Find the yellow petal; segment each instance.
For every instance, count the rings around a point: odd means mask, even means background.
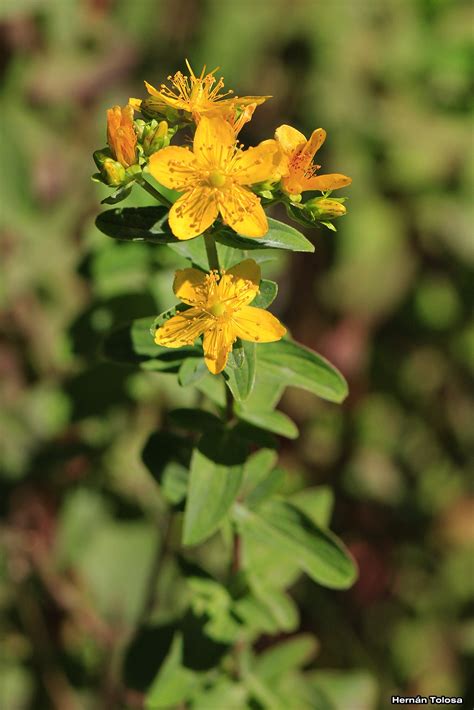
[[[149,94],[158,98],[161,98],[162,96],[159,90],[158,90],[146,81],[144,81],[145,86]]]
[[[198,187],[184,193],[173,205],[169,214],[169,224],[174,235],[179,239],[190,239],[203,233],[215,220],[218,214],[218,210],[216,198],[214,192],[211,188],[203,187]]]
[[[258,288],[261,280],[261,268],[255,260],[251,259],[246,259],[226,271],[226,274],[231,275],[236,279],[241,279],[252,282],[252,284]]]
[[[213,328],[205,331],[203,342],[203,346],[206,365],[212,374],[219,374],[225,367],[227,363],[228,355],[236,338],[234,331],[230,323],[218,321]]]
[[[303,189],[306,190],[317,190],[324,191],[337,189],[351,184],[352,180],[351,178],[341,174],[327,174],[325,175],[319,175],[311,178],[305,181]]]
[[[242,339],[254,342],[272,342],[280,339],[285,335],[286,330],[279,320],[268,311],[250,306],[245,306],[233,315],[232,320],[236,336]]]
[[[176,272],[173,285],[173,289],[175,294],[180,300],[189,305],[205,304],[207,278],[207,274],[195,268],[187,268]]]
[[[252,193],[243,187],[235,185],[230,189],[223,191],[221,200],[219,203],[219,209],[224,222],[241,235],[249,237],[262,237],[268,232],[268,222],[264,211],[257,196]]]
[[[268,140],[261,143],[256,147],[250,148],[245,151],[239,151],[232,165],[232,176],[235,181],[241,185],[249,185],[270,179],[275,171],[281,160],[279,147],[276,141],[272,140]]]
[[[302,147],[306,142],[306,137],[299,131],[288,125],[284,124],[275,130],[275,136],[276,139],[280,144],[285,153],[289,154],[293,153],[297,149]]]
[[[134,110],[139,111],[141,107],[142,101],[141,99],[133,98],[129,98],[128,103]]]
[[[232,309],[237,309],[252,302],[258,293],[261,276],[260,266],[252,259],[247,259],[228,270],[223,274],[219,282],[216,294],[214,300],[211,295],[210,301],[212,300],[229,305]]]
[[[307,160],[308,165],[316,153],[323,144],[326,138],[326,131],[321,128],[317,128],[312,134],[310,138],[306,144],[303,148],[301,152],[301,156],[304,156]]]
[[[204,115],[199,122],[195,132],[193,148],[197,160],[201,166],[210,169],[226,168],[227,167],[234,152],[236,139],[234,132],[230,124],[222,118],[216,117],[209,118]]]
[[[194,343],[195,339],[201,335],[212,323],[213,319],[205,313],[199,308],[191,308],[178,315],[172,317],[162,326],[155,331],[155,343],[166,347],[175,348]]]
[[[151,156],[149,162],[149,170],[155,179],[167,188],[183,191],[195,184],[199,178],[196,161],[192,152],[188,149],[176,146],[169,146],[158,151]]]

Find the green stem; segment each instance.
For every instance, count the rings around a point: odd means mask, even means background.
[[[209,233],[204,235],[205,246],[210,270],[216,269],[219,270],[219,263],[217,250],[216,246],[215,237],[212,233]]]
[[[159,203],[168,208],[170,207],[171,203],[155,188],[142,177],[138,181],[137,179],[138,184],[146,191],[156,199]]]

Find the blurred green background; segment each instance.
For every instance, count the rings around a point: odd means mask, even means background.
[[[172,376],[137,372],[102,361],[99,350],[100,337],[117,323],[160,312],[173,303],[171,284],[175,262],[164,248],[109,240],[93,227],[106,189],[91,182],[92,151],[105,145],[105,108],[144,95],[143,78],[156,85],[190,59],[195,69],[221,67],[227,85],[240,94],[271,94],[274,98],[259,108],[241,138],[251,144],[270,136],[280,123],[291,123],[307,134],[320,125],[329,133],[319,157],[325,171],[352,175],[353,185],[340,193],[348,196],[348,216],[337,221],[337,233],[313,230],[316,255],[294,254],[272,264],[270,274],[280,282],[280,293],[274,309],[297,339],[329,357],[349,379],[351,395],[342,408],[297,391],[287,392],[280,406],[298,423],[302,436],[294,442],[281,441],[281,463],[291,471],[291,486],[328,484],[337,495],[333,528],[347,543],[361,566],[359,583],[349,592],[330,592],[303,578],[291,591],[300,608],[300,628],[315,635],[321,647],[313,665],[334,691],[340,710],[374,710],[388,707],[391,692],[474,696],[473,676],[467,673],[474,653],[473,593],[474,502],[467,475],[474,436],[474,402],[467,386],[474,367],[474,327],[471,320],[474,251],[472,201],[471,121],[473,5],[467,0],[239,0],[3,0],[0,13],[2,90],[0,116],[1,161],[0,478],[2,556],[0,560],[1,653],[0,706],[3,710],[58,708],[114,708],[113,672],[124,644],[139,617],[162,504],[154,483],[140,459],[141,447],[171,406],[193,404],[193,392],[177,387]],[[128,204],[148,204],[136,188]],[[129,698],[132,707],[140,707],[140,693]]]

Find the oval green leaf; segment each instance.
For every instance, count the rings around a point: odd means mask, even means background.
[[[287,386],[295,386],[306,390],[326,400],[339,403],[343,401],[348,393],[347,383],[342,375],[335,367],[319,354],[289,339],[284,339],[274,343],[261,344],[258,353],[259,368],[263,369],[266,375],[273,375]]]
[[[249,536],[268,546],[292,556],[293,561],[315,581],[329,588],[340,589],[350,588],[357,576],[357,569],[354,561],[340,540],[330,532],[318,526],[304,513],[290,503],[282,499],[274,499],[266,502],[256,511],[252,511],[240,505],[234,507],[236,521],[244,537]]]
[[[189,488],[184,518],[183,533],[183,545],[193,545],[203,542],[219,528],[233,503],[240,489],[247,450],[243,442],[228,431],[219,433],[215,432],[203,436],[198,446],[193,452],[191,460]]]

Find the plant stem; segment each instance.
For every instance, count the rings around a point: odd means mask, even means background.
[[[214,235],[211,233],[204,235],[205,246],[210,270],[216,269],[219,270],[219,263],[217,250]]]
[[[170,207],[171,203],[155,188],[142,177],[138,181],[137,179],[138,184],[146,191],[151,195],[161,204],[166,207]]]

